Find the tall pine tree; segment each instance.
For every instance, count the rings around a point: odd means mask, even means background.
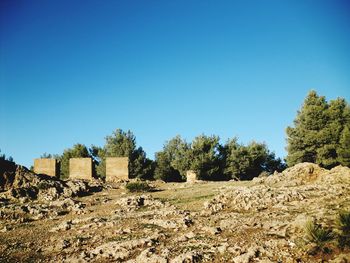
[[[344,153],[345,149],[341,150],[340,145],[341,136],[345,127],[350,124],[350,113],[349,106],[343,98],[338,98],[327,103],[324,96],[318,96],[315,91],[311,91],[307,96],[302,107],[294,121],[294,127],[287,127],[287,147],[288,155],[286,159],[289,166],[302,162],[313,162],[327,168],[331,168],[339,164],[345,163],[339,156],[339,152]]]
[[[326,113],[328,106],[325,97],[317,95],[316,91],[311,91],[307,96],[301,109],[298,113],[296,118],[294,121],[294,127],[287,127],[287,139],[288,143],[287,147],[288,155],[286,159],[289,166],[302,162],[311,162],[315,163],[317,158],[317,151],[322,144],[320,140],[321,131],[328,121],[328,117]]]

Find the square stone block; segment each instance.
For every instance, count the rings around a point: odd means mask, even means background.
[[[37,174],[43,174],[55,177],[59,177],[59,164],[58,160],[50,158],[40,158],[34,160],[34,172]]]
[[[189,169],[186,173],[186,182],[193,182],[197,181],[197,176],[195,172],[196,171],[190,170]]]
[[[91,180],[93,176],[93,166],[92,159],[90,158],[71,158],[69,161],[69,178],[72,179],[82,179]]]
[[[106,181],[113,181],[128,180],[129,178],[129,158],[127,157],[107,157],[106,160]]]

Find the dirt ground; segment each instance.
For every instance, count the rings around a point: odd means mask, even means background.
[[[261,178],[248,182],[214,182],[180,183],[151,182],[156,190],[148,193],[129,193],[125,188],[125,183],[104,186],[103,190],[86,196],[47,201],[37,200],[29,201],[0,199],[0,262],[7,262],[323,262],[350,262],[350,249],[339,250],[334,242],[329,244],[329,252],[310,253],[313,245],[305,240],[305,225],[308,220],[314,220],[326,226],[335,226],[338,212],[350,209],[350,186],[348,181],[330,182],[322,181],[291,185],[281,185],[281,181],[276,182]]]

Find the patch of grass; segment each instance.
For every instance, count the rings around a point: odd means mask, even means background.
[[[106,242],[118,242],[130,240],[133,238],[131,236],[127,236],[120,235],[116,236],[113,236],[106,239]]]
[[[333,231],[329,229],[322,227],[322,225],[318,224],[313,221],[308,221],[306,225],[306,235],[307,241],[313,243],[315,246],[313,252],[314,254],[320,251],[322,252],[326,252],[330,250],[325,245],[329,243],[335,239],[335,235]]]
[[[130,182],[126,184],[126,189],[130,192],[149,192],[153,190],[153,188],[146,182],[138,181],[140,182]]]

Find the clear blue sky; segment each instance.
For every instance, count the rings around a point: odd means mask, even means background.
[[[117,128],[133,131],[140,145],[152,159],[155,152],[161,149],[164,142],[179,133],[189,141],[201,133],[219,135],[223,142],[236,135],[244,144],[252,140],[263,141],[280,157],[285,157],[285,128],[290,125],[309,90],[313,88],[328,99],[344,96],[350,102],[350,1],[327,0],[201,1],[119,1],[37,0],[29,1],[1,0],[0,6],[0,148],[2,152],[12,156],[19,163],[30,167],[33,158],[37,158],[43,153],[59,153],[76,143],[103,145],[105,136]]]

